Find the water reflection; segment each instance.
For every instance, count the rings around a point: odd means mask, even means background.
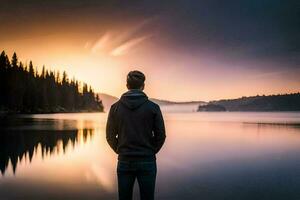
[[[74,149],[79,142],[79,138],[83,138],[82,142],[86,143],[88,139],[91,139],[93,135],[93,129],[83,129],[82,131],[76,130],[2,130],[0,136],[0,169],[3,176],[8,167],[10,162],[12,166],[13,173],[16,173],[17,166],[20,161],[21,163],[23,159],[28,160],[31,164],[32,159],[36,154],[40,153],[43,160],[46,155],[54,156],[61,152],[65,153],[67,145],[70,145]]]
[[[224,200],[241,199],[245,200],[260,199],[280,199],[298,200],[300,195],[300,127],[300,113],[252,113],[178,113],[164,114],[166,122],[167,134],[166,144],[157,157],[158,167],[156,199],[161,200],[193,199]],[[0,199],[27,199],[31,200],[50,199],[101,199],[110,200],[117,199],[116,166],[116,156],[110,148],[105,139],[105,125],[108,114],[102,113],[78,113],[76,114],[54,114],[27,116],[7,121],[0,121],[0,157],[1,170],[4,175],[0,177]],[[134,194],[136,200],[139,192],[136,186]]]

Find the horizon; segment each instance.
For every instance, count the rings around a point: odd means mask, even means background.
[[[300,94],[300,92],[294,92],[292,93],[281,93],[266,95],[265,94],[261,95],[247,96],[242,96],[237,98],[225,99],[225,98],[210,100],[211,101],[198,100],[182,101],[177,101],[166,99],[161,99],[157,98],[149,97],[150,99],[154,99],[156,100],[169,102],[176,103],[183,103],[200,102],[209,103],[209,102],[225,100],[232,100],[246,98],[256,97],[271,96],[278,96],[289,95]],[[96,94],[103,95],[107,95],[113,98],[115,98],[119,99],[121,97],[114,96],[110,94],[106,93],[100,93],[102,92]]]
[[[158,99],[180,102],[185,101],[207,101],[239,98],[243,96],[269,95],[299,92],[300,86],[299,76],[300,72],[300,48],[299,41],[300,29],[297,25],[297,12],[294,1],[277,2],[261,1],[247,1],[241,2],[233,0],[221,4],[217,1],[189,2],[175,1],[171,4],[158,2],[134,2],[126,3],[106,1],[99,2],[91,0],[83,3],[78,0],[53,2],[47,1],[40,3],[36,0],[32,0],[28,3],[13,1],[6,1],[0,9],[0,19],[5,29],[0,29],[0,42],[4,51],[11,57],[13,52],[17,53],[19,60],[25,63],[31,59],[40,72],[44,64],[47,69],[53,70],[66,71],[69,75],[92,86],[97,93],[105,93],[118,97],[126,90],[126,76],[128,72],[135,69],[140,70],[146,74],[145,91],[149,96]]]

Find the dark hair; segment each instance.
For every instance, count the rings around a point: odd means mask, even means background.
[[[140,89],[144,84],[145,79],[145,75],[141,72],[136,70],[132,71],[130,71],[127,76],[127,85],[128,89]]]

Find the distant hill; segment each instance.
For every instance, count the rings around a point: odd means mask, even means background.
[[[292,94],[286,94],[263,96],[259,96],[244,97],[236,99],[230,99],[214,101],[209,102],[208,105],[217,105],[222,106],[228,111],[300,111],[300,93],[294,93]],[[203,111],[203,106],[199,106],[199,111]]]
[[[159,105],[168,105],[176,103],[171,101],[158,99],[153,98],[149,98],[150,100]]]
[[[149,99],[151,100],[159,105],[160,105],[162,112],[170,112],[174,113],[183,112],[187,113],[188,112],[196,112],[198,108],[199,104],[200,105],[208,104],[206,102],[202,101],[188,101],[180,102],[165,100],[163,100],[152,98]]]
[[[196,112],[199,105],[207,104],[203,101],[196,101],[178,102],[166,100],[157,99],[153,98],[148,98],[152,101],[160,105],[162,111],[165,112]],[[105,112],[109,111],[111,105],[117,101],[118,101],[119,98],[116,97],[108,94],[102,93],[98,93],[100,99],[101,99],[104,106],[104,110]]]
[[[106,112],[109,111],[110,108],[112,104],[119,100],[120,99],[116,97],[108,94],[102,93],[98,93],[99,98],[102,100],[102,103],[104,107],[104,111]]]
[[[164,100],[152,98],[150,98],[150,100],[160,105],[169,105],[173,104],[171,105],[175,104],[179,105],[188,104],[202,104],[207,102],[201,101],[184,101],[180,102],[174,101]]]

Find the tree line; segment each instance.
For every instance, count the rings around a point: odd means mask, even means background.
[[[58,70],[57,72],[48,70],[43,67],[41,72],[38,72],[37,68],[33,66],[32,61],[25,65],[19,61],[16,53],[15,52],[10,60],[3,50],[0,56],[0,111],[16,113],[42,113],[65,112],[94,111],[103,111],[103,106],[102,102],[94,92],[91,86],[89,86],[85,83],[80,82],[74,78],[70,79],[65,71],[62,76]]]
[[[244,97],[236,99],[229,99],[214,101],[209,102],[208,104],[203,106],[199,106],[198,111],[300,111],[300,92],[296,93],[286,94],[270,95],[266,96],[266,95],[259,96],[259,95],[256,96]]]

